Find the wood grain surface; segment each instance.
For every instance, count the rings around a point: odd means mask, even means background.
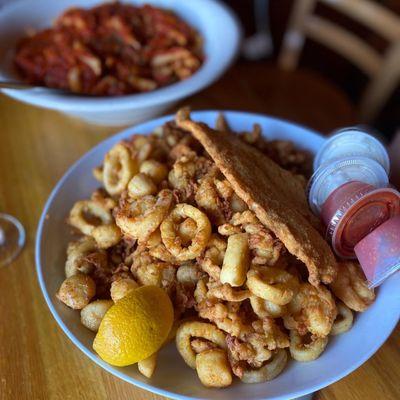
[[[153,400],[163,398],[134,387],[108,374],[82,354],[63,333],[52,317],[41,294],[35,273],[34,256],[34,244],[36,227],[44,204],[51,190],[69,166],[94,145],[117,130],[91,126],[58,113],[22,104],[0,95],[0,211],[12,214],[22,222],[26,230],[27,240],[24,250],[15,262],[0,270],[0,400],[73,399],[118,399]],[[198,108],[213,108],[242,109],[268,113],[292,119],[324,131],[355,122],[351,107],[341,95],[332,90],[335,107],[327,98],[317,102],[302,92],[300,85],[287,100],[283,94],[291,89],[287,77],[279,73],[275,76],[264,78],[264,90],[260,84],[260,77],[266,71],[257,67],[250,74],[254,78],[248,78],[250,69],[240,66],[230,71],[218,84],[184,102]],[[327,400],[374,400],[378,399],[395,400],[400,398],[400,332],[398,328],[379,351],[365,364],[347,377],[316,394],[316,399]],[[317,95],[320,88],[326,96],[329,92],[320,81],[316,87],[309,89],[308,94]],[[280,80],[283,87],[282,91],[274,86]],[[305,101],[296,105],[303,96]],[[302,76],[303,81],[311,78]]]

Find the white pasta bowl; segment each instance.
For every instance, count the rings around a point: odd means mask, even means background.
[[[185,80],[150,92],[116,97],[94,97],[63,94],[31,90],[2,89],[4,93],[20,101],[38,106],[56,110],[100,125],[118,126],[134,124],[160,115],[178,101],[205,88],[219,78],[232,63],[238,51],[240,42],[240,27],[232,12],[224,5],[217,0],[125,0],[126,3],[140,4],[147,3],[172,10],[196,29],[203,36],[204,43],[205,61],[199,70],[192,76]],[[0,9],[0,80],[20,80],[13,69],[12,62],[15,46],[19,39],[27,34],[27,30],[39,30],[51,26],[53,20],[68,8],[75,6],[89,8],[101,3],[101,0],[16,0]]]
[[[238,380],[229,388],[220,390],[207,389],[200,384],[195,371],[190,369],[181,358],[173,342],[161,350],[156,371],[151,379],[147,379],[138,372],[136,365],[123,368],[114,367],[102,361],[91,348],[95,334],[81,325],[79,312],[68,308],[56,299],[55,294],[64,278],[65,251],[69,240],[69,230],[65,223],[66,218],[75,201],[89,197],[91,193],[99,185],[92,176],[92,168],[101,164],[105,154],[115,143],[136,133],[145,134],[174,117],[170,116],[154,120],[126,130],[102,142],[91,150],[70,168],[53,190],[46,204],[38,227],[36,243],[36,264],[38,277],[41,289],[52,314],[64,332],[80,350],[92,360],[106,370],[116,376],[139,387],[170,398],[183,399],[253,400],[260,399],[290,399],[316,391],[342,378],[357,368],[376,352],[389,336],[399,319],[400,307],[400,273],[387,280],[379,289],[376,301],[366,312],[356,315],[354,326],[347,333],[331,338],[326,350],[319,359],[308,363],[302,363],[291,361],[281,375],[269,382],[257,384],[244,384]],[[305,128],[280,120],[261,115],[227,111],[225,115],[230,125],[237,131],[250,130],[255,122],[260,124],[266,137],[292,140],[300,147],[315,153],[325,140],[321,136]],[[202,121],[213,126],[217,115],[217,111],[192,112],[193,119]]]

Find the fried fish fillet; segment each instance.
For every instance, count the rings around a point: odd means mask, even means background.
[[[315,218],[309,209],[303,187],[297,177],[290,172],[283,169],[256,149],[248,145],[232,132],[225,132],[213,130],[205,124],[192,121],[188,109],[182,109],[177,113],[176,122],[179,127],[190,132],[202,145],[232,186],[238,196],[242,198],[263,224],[273,232],[284,244],[289,252],[305,263],[309,272],[309,282],[316,286],[322,281],[326,284],[332,282],[336,275],[337,267],[335,258],[329,245],[322,237],[315,226]]]

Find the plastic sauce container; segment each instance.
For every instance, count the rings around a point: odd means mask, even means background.
[[[389,156],[384,146],[374,137],[368,134],[356,127],[349,127],[334,132],[332,136],[327,140],[314,159],[314,171],[324,164],[328,164],[336,160],[342,159],[346,157],[367,157],[379,163],[385,170],[387,174],[389,174],[390,166]]]
[[[389,166],[388,156],[382,144],[373,137],[358,130],[351,128],[343,131],[326,142],[317,155],[313,166],[317,167],[308,185],[308,198],[310,206],[314,213],[320,216],[326,227],[326,238],[332,245],[333,249],[338,256],[344,258],[358,258],[371,287],[379,284],[387,277],[400,269],[400,192],[390,187],[388,178]],[[349,138],[354,134],[356,138]]]

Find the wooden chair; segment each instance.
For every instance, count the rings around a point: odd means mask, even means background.
[[[326,45],[352,62],[369,77],[369,82],[362,96],[358,109],[360,119],[364,122],[370,122],[375,118],[400,81],[400,17],[373,1],[368,0],[296,0],[293,8],[288,27],[286,31],[278,61],[278,65],[285,70],[290,71],[296,68],[305,41],[307,37]],[[389,45],[385,53],[381,55],[359,37],[327,20],[314,14],[317,1],[323,3],[363,24],[386,39]]]

